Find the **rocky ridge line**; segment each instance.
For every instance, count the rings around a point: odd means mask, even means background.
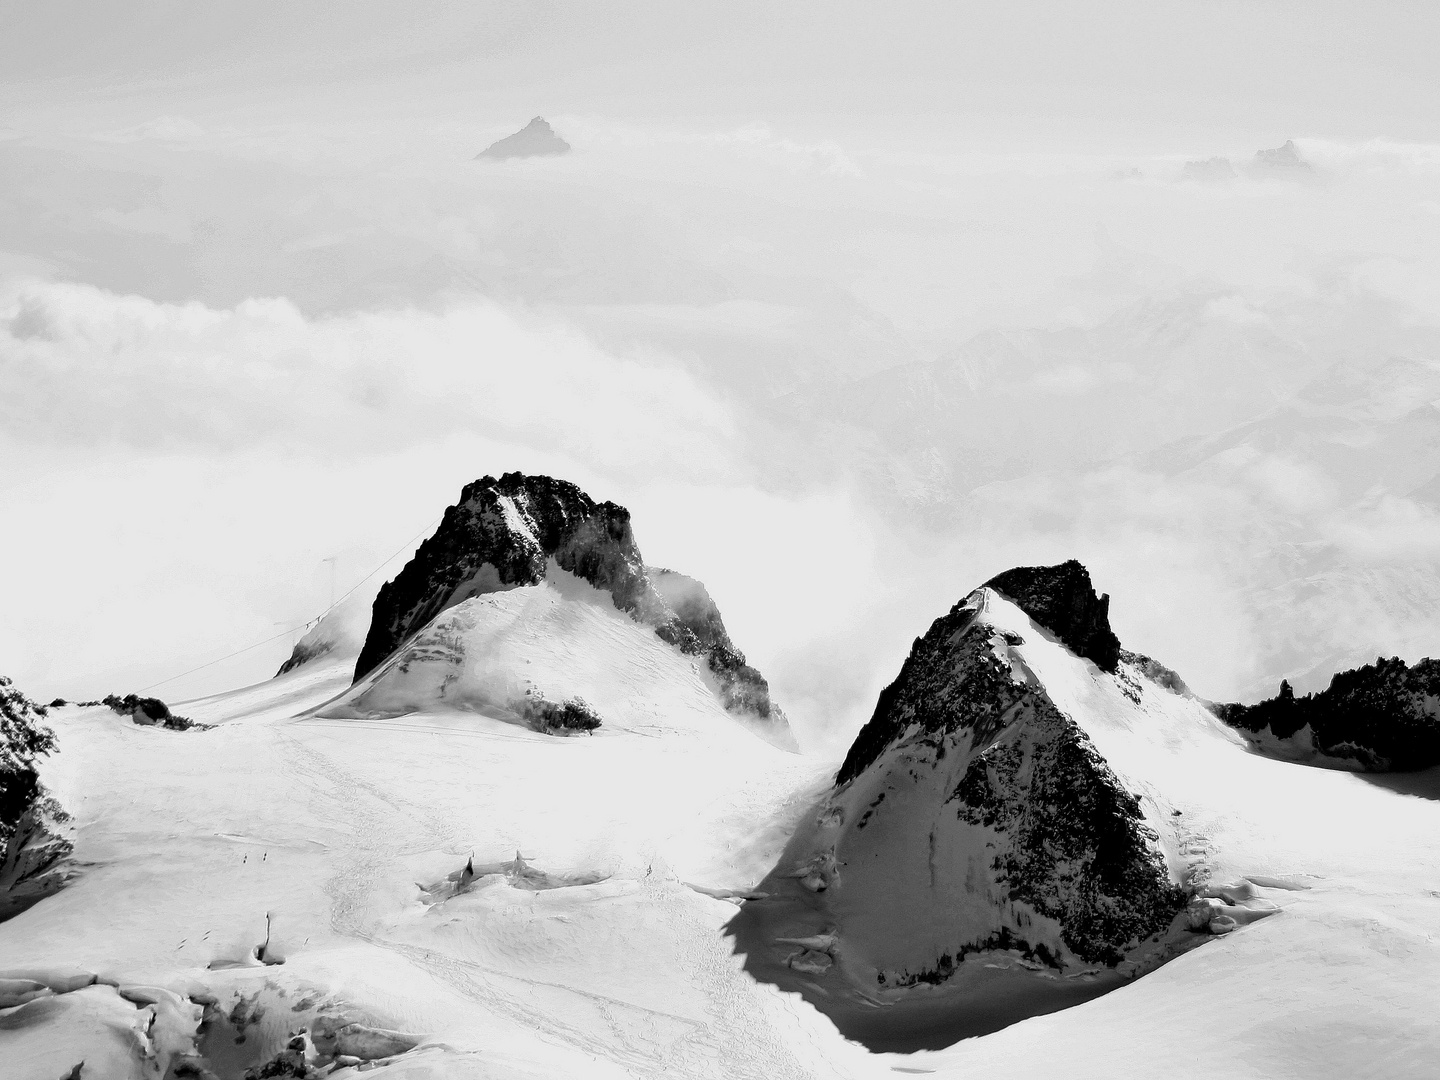
[[[1296,697],[1288,681],[1282,681],[1277,696],[1251,705],[1232,703],[1212,705],[1212,710],[1225,722],[1251,736],[1268,734],[1277,740],[1293,740],[1308,728],[1310,746],[1316,754],[1348,762],[1367,771],[1416,771],[1440,765],[1440,660],[1424,658],[1412,667],[1400,659],[1380,657],[1372,664],[1335,674],[1326,690]],[[1256,748],[1267,754],[1274,750],[1262,743]]]

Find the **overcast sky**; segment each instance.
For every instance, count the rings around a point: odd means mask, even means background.
[[[381,567],[361,595],[399,567],[385,562],[479,474],[547,470],[631,507],[646,557],[700,576],[812,745],[843,746],[917,633],[983,578],[1016,563],[1082,556],[1111,593],[1122,639],[1171,663],[1213,697],[1246,694],[1353,654],[1430,649],[1440,538],[1440,487],[1426,471],[1440,307],[1440,75],[1433,60],[1440,10],[1421,4],[257,4],[0,4],[0,495],[5,501],[0,668],[39,697],[133,691],[274,634],[278,640],[157,691],[175,697],[266,677],[289,651],[286,634],[329,602],[331,555],[340,591]],[[576,148],[547,162],[475,163],[474,153],[540,113]],[[1308,167],[1267,172],[1253,154],[1294,138]],[[1198,179],[1185,164],[1220,156],[1233,178]]]
[[[999,138],[1078,127],[1080,136],[1177,140],[1203,131],[1262,141],[1278,132],[1350,138],[1380,135],[1405,140],[1436,139],[1435,97],[1440,85],[1432,55],[1440,14],[1426,2],[1289,2],[1285,0],[1186,0],[1182,2],[852,3],[699,2],[695,3],[378,2],[372,1],[173,3],[5,3],[0,55],[12,99],[37,106],[116,110],[174,93],[176,104],[255,106],[300,115],[324,101],[394,117],[434,105],[428,95],[454,95],[480,125],[508,110],[693,120],[718,117],[894,127],[910,138],[934,124],[945,139],[962,123]]]

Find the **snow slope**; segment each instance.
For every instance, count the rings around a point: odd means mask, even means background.
[[[276,1053],[287,1034],[325,1010],[424,1038],[391,1075],[447,1077],[648,1076],[809,1075],[810,1044],[832,1039],[822,1018],[745,977],[719,931],[735,907],[684,884],[743,889],[762,875],[824,776],[818,765],[772,747],[735,723],[689,661],[580,582],[568,596],[549,584],[474,599],[472,605],[495,616],[485,660],[464,689],[518,685],[527,676],[557,695],[584,691],[606,719],[594,737],[558,738],[488,715],[483,692],[379,720],[372,708],[378,688],[399,697],[424,686],[380,672],[315,715],[354,657],[323,656],[261,686],[184,707],[217,728],[185,733],[137,727],[107,709],[56,709],[59,748],[44,778],[75,817],[81,876],[68,890],[0,927],[0,969],[82,967],[133,996],[136,985],[216,998],[222,1015],[239,1014],[248,1040],[213,1039],[211,1064],[223,1079]],[[62,997],[23,1025],[0,1013],[0,1053],[6,1080],[59,1077],[75,1066],[94,1030],[122,1046],[99,1076],[155,1076],[141,1066],[135,1006],[106,986]],[[442,885],[454,870],[513,860],[516,850],[541,871],[599,881],[536,891],[528,877],[486,874],[452,897]],[[820,1054],[843,1076],[852,1050],[838,1043]],[[263,966],[252,955],[268,939],[265,955],[284,964]],[[167,1051],[156,1042],[151,1057],[163,1074]]]
[[[106,709],[53,711],[60,750],[44,764],[43,780],[74,816],[78,880],[0,927],[0,976],[58,981],[68,966],[99,974],[104,982],[0,1011],[0,1074],[7,1080],[55,1080],[86,1059],[85,1077],[158,1077],[195,1029],[198,998],[213,997],[219,1017],[203,1047],[222,1080],[276,1053],[287,1034],[325,1014],[418,1036],[419,1047],[392,1060],[387,1077],[881,1077],[903,1072],[959,1077],[1431,1077],[1440,1048],[1440,778],[1367,778],[1254,756],[1192,701],[1144,681],[1118,680],[1076,657],[1000,599],[989,601],[988,617],[1023,640],[1012,651],[1142,798],[1157,829],[1183,811],[1162,837],[1177,872],[1198,864],[1218,883],[1242,881],[1281,910],[1090,1001],[939,1050],[902,1055],[866,1052],[801,998],[746,975],[722,930],[737,908],[702,891],[749,890],[809,836],[837,764],[782,753],[735,724],[687,660],[583,594],[547,581],[456,606],[492,637],[466,664],[398,662],[335,698],[351,659],[329,654],[258,687],[180,707],[216,728],[188,733],[134,725]],[[531,732],[496,705],[527,681],[552,694],[584,693],[605,719],[594,737],[558,738]],[[902,921],[879,917],[864,933],[898,933]]]
[[[580,696],[603,718],[599,738],[617,730],[655,734],[703,729],[734,741],[744,727],[767,739],[774,738],[770,725],[748,722],[749,714],[727,712],[715,678],[700,656],[686,656],[614,604],[609,593],[562,569],[551,558],[543,583],[475,595],[441,612],[388,659],[319,712],[326,717],[394,716],[436,706],[473,711],[521,725],[520,709],[529,694],[558,702]]]

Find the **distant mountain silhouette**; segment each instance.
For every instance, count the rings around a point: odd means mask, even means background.
[[[505,160],[509,158],[557,155],[569,152],[572,147],[557,134],[544,118],[537,116],[519,131],[495,142],[477,155],[477,159]]]

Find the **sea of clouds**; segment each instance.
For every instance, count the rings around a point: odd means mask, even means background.
[[[246,124],[241,117],[168,114],[83,131],[13,129],[0,144],[0,374],[5,390],[0,489],[9,525],[0,583],[10,617],[0,628],[6,673],[40,697],[132,691],[271,635],[277,640],[166,688],[174,697],[267,677],[329,596],[330,555],[342,589],[381,566],[481,473],[550,471],[631,508],[646,558],[701,577],[811,747],[842,749],[918,633],[975,585],[1009,565],[1081,557],[1107,592],[1121,640],[1174,666],[1207,697],[1254,696],[1284,677],[1321,684],[1336,664],[1432,650],[1440,533],[1440,201],[1440,150],[1425,144],[1297,138],[1305,169],[1257,169],[1251,147],[1197,145],[1187,154],[990,149],[869,134],[550,116],[576,149],[563,159],[495,164],[470,160],[492,134],[448,120],[432,129]],[[1222,155],[1235,162],[1233,179],[1187,180],[1184,162]]]

